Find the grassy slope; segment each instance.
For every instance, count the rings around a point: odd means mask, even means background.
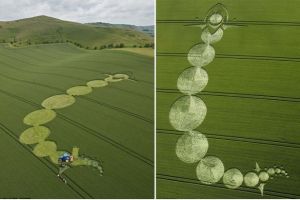
[[[128,46],[137,45],[142,45],[146,43],[151,43],[154,39],[146,34],[134,30],[130,30],[115,28],[110,28],[96,27],[91,25],[83,24],[72,22],[64,21],[57,19],[45,16],[36,17],[13,21],[7,22],[0,22],[0,41],[5,40],[8,42],[12,41],[14,36],[18,42],[26,43],[29,39],[31,43],[42,43],[46,41],[50,42],[63,41],[69,40],[75,42],[82,44],[84,47],[88,46],[92,49],[95,45],[98,47],[102,45],[123,43]]]
[[[267,183],[264,198],[291,198],[300,197],[299,189],[300,185],[299,157],[300,139],[299,134],[300,122],[299,118],[300,106],[299,83],[300,79],[298,63],[299,59],[299,29],[297,25],[289,27],[287,23],[279,23],[271,25],[261,25],[257,22],[252,22],[243,27],[227,29],[221,41],[214,46],[217,54],[215,61],[205,67],[209,76],[209,83],[203,92],[199,94],[208,107],[208,113],[204,122],[197,129],[207,135],[210,146],[207,154],[219,156],[223,161],[226,169],[237,167],[244,173],[253,170],[256,161],[263,167],[269,167],[275,164],[286,168],[290,175],[289,179],[275,177]],[[158,2],[157,51],[157,85],[158,89],[157,98],[157,178],[157,193],[159,198],[260,198],[259,190],[242,187],[238,190],[226,189],[221,182],[214,185],[203,185],[197,180],[195,172],[196,164],[189,165],[182,162],[176,157],[174,150],[176,142],[182,133],[174,131],[168,121],[169,108],[176,99],[181,95],[176,88],[176,82],[179,75],[184,69],[190,66],[186,58],[186,54],[191,46],[199,42],[200,29],[184,26],[189,22],[163,23],[172,20],[194,20],[196,16],[202,19],[205,15],[207,10],[217,2],[212,0],[204,1],[191,0],[187,1],[173,1],[167,0]],[[283,5],[281,1],[247,1],[239,2],[231,0],[221,2],[227,6],[230,18],[234,18],[238,21],[253,21],[297,22],[298,16],[296,10],[300,2],[288,1]]]
[[[1,197],[64,198],[90,197],[97,198],[151,198],[153,194],[153,166],[146,164],[153,161],[153,59],[127,52],[109,51],[89,51],[76,48],[72,45],[62,44],[54,45],[39,45],[26,48],[6,48],[2,45],[0,49],[0,82],[1,86],[0,95],[0,118],[1,144],[2,152],[8,152],[2,159],[1,177],[0,186],[7,189],[1,192]],[[41,107],[40,103],[49,96],[62,93],[67,89],[73,86],[85,84],[87,81],[104,77],[103,73],[115,73],[118,72],[132,73],[137,82],[127,81],[112,84],[105,88],[97,89],[83,98],[76,98],[76,102],[73,106],[57,111],[70,120],[58,117],[52,122],[46,125],[50,128],[51,133],[48,139],[56,141],[59,149],[70,150],[73,145],[80,146],[80,153],[102,160],[104,164],[105,175],[101,177],[97,176],[95,171],[85,167],[72,169],[66,172],[69,177],[69,183],[74,190],[57,179],[57,167],[43,159],[40,161],[15,140],[26,127],[22,122],[23,117],[30,112]],[[15,158],[13,164],[11,156]],[[110,142],[103,138],[109,138]]]
[[[98,22],[94,22],[96,23],[87,23],[94,26],[103,27],[121,28],[126,29],[131,29],[143,32],[153,37],[154,37],[154,27],[153,25],[149,26],[139,26],[123,24],[114,24]]]
[[[150,48],[118,48],[113,50],[119,50],[131,52],[138,54],[143,55],[150,57],[152,57],[153,59],[154,55],[154,49]]]

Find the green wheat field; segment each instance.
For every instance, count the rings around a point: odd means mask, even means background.
[[[300,1],[292,0],[283,1],[275,0],[247,0],[243,1],[229,0],[204,0],[158,0],[157,5],[157,163],[157,198],[163,198],[300,198],[300,106],[300,56],[299,52],[300,40],[300,30],[299,13]],[[222,40],[214,45],[216,52],[216,59],[211,63],[204,67],[208,74],[209,78],[208,84],[204,90],[197,95],[204,101],[207,107],[207,113],[205,121],[196,129],[207,136],[209,143],[208,155],[215,155],[222,159],[225,169],[236,168],[240,169],[243,174],[254,170],[256,161],[262,168],[275,166],[282,167],[289,173],[289,178],[279,176],[267,182],[263,197],[257,188],[250,188],[243,185],[235,190],[225,187],[221,180],[217,184],[207,185],[201,183],[196,176],[196,164],[187,164],[180,161],[175,154],[176,141],[183,133],[175,130],[169,123],[169,110],[176,99],[183,96],[176,87],[177,78],[184,69],[190,67],[187,58],[187,53],[192,46],[201,42],[201,28],[189,26],[203,20],[208,10],[217,3],[225,4],[229,14],[229,22],[237,26],[225,30]]]
[[[153,118],[154,112],[154,67],[153,57],[125,51],[115,50],[86,50],[67,43],[46,44],[17,47],[12,47],[8,44],[0,44],[0,160],[1,165],[0,174],[0,198],[153,198],[154,185],[153,181],[154,171],[154,122]],[[100,177],[98,172],[89,167],[77,167],[67,170],[63,175],[67,179],[68,184],[63,183],[57,176],[59,166],[50,162],[48,158],[38,158],[32,152],[32,146],[19,143],[19,136],[28,127],[23,122],[24,116],[33,111],[42,108],[41,103],[46,97],[64,93],[68,88],[78,85],[85,85],[87,81],[98,79],[105,79],[106,74],[123,73],[130,75],[135,81],[123,81],[110,84],[102,88],[96,88],[88,95],[76,97],[76,103],[68,108],[57,110],[58,116],[45,126],[51,129],[51,133],[47,139],[55,141],[59,149],[66,150],[71,150],[74,145],[80,147],[80,153],[102,162],[104,175]]]

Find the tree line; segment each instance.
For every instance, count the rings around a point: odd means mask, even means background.
[[[17,41],[16,38],[13,38],[10,42],[5,40],[6,39],[0,39],[0,43],[5,43],[9,42],[11,45],[16,46],[24,44],[26,45],[41,44],[61,43],[71,43],[80,48],[83,48],[93,50],[100,50],[105,49],[120,48],[129,47],[131,46],[125,46],[125,44],[123,43],[118,43],[114,44],[112,43],[104,45],[98,46],[89,47],[91,46],[85,46],[77,42],[69,40],[62,40],[48,41],[36,42],[32,42],[31,40],[21,41]],[[131,47],[134,48],[154,48],[154,43],[147,43],[143,45],[132,45]]]

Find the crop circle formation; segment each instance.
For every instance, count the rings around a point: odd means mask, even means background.
[[[201,183],[206,184],[210,184],[217,183],[223,176],[223,182],[226,187],[231,189],[235,189],[239,187],[244,183],[248,187],[257,187],[263,196],[264,185],[268,180],[277,175],[289,177],[288,173],[284,170],[275,166],[270,168],[266,168],[262,171],[257,162],[255,172],[247,172],[244,177],[242,173],[238,168],[229,169],[224,173],[225,168],[223,162],[217,156],[206,156],[209,145],[207,138],[201,133],[195,130],[198,127],[203,123],[207,113],[207,108],[205,104],[196,94],[204,90],[209,80],[207,72],[202,67],[206,66],[214,60],[215,56],[215,50],[212,45],[221,40],[224,34],[224,30],[230,26],[224,24],[228,21],[228,12],[224,5],[217,4],[209,10],[204,22],[200,26],[203,30],[201,34],[202,43],[196,44],[189,49],[187,56],[187,60],[193,66],[184,70],[179,76],[177,80],[177,88],[184,96],[178,98],[172,105],[169,112],[169,121],[173,128],[179,131],[183,131],[185,133],[178,138],[175,149],[176,155],[180,161],[191,164],[199,162],[196,168],[196,174]]]
[[[108,80],[92,80],[87,82],[85,86],[77,86],[69,88],[66,92],[68,94],[61,94],[52,96],[45,99],[41,104],[45,108],[43,109],[36,110],[26,115],[23,120],[24,124],[32,126],[33,127],[28,128],[21,133],[19,139],[20,142],[28,145],[35,144],[32,152],[38,157],[49,157],[52,163],[58,164],[58,158],[62,155],[66,153],[71,155],[68,151],[57,150],[57,146],[55,141],[50,141],[46,140],[50,133],[50,129],[45,126],[40,126],[53,120],[56,116],[55,109],[61,109],[73,105],[76,101],[75,96],[79,96],[89,94],[94,90],[91,88],[99,88],[107,86],[109,82],[116,82],[129,79],[129,76],[125,74],[116,74],[114,75],[109,75]],[[79,148],[73,146],[74,157],[74,161],[70,164],[73,166],[89,166],[93,167],[99,171],[101,176],[103,172],[102,167],[99,162],[99,161],[91,159],[87,157],[78,155]],[[59,175],[69,168],[69,165],[64,168],[59,170]]]

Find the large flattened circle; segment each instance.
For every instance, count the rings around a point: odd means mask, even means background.
[[[206,154],[208,149],[208,141],[206,137],[204,135],[197,131],[192,131],[189,133],[187,133],[181,136],[178,140],[176,146],[176,154],[178,158],[182,161],[186,163],[193,163],[197,162],[203,158]]]
[[[217,29],[217,31],[212,34],[207,27],[206,29],[204,29],[201,35],[201,39],[206,43],[211,44],[213,44],[221,40],[223,36],[223,30],[221,28]]]
[[[44,157],[49,156],[55,153],[57,148],[56,143],[51,141],[45,141],[41,142],[34,147],[33,152],[36,156],[40,157]]]
[[[73,104],[74,104],[76,100],[75,99],[73,96],[64,94],[60,94],[62,95],[57,95],[50,97],[46,99],[42,102],[42,106],[48,109],[59,109],[64,108]]]
[[[184,96],[176,100],[176,101],[172,106],[169,113],[169,120],[171,124],[176,130],[183,131],[189,131],[193,130],[201,124],[206,116],[207,110],[205,103],[199,98],[194,96]]]
[[[24,132],[22,132],[19,139],[21,143],[26,144],[33,144],[38,143],[43,141],[49,136],[50,132],[50,131],[47,127],[41,126],[37,126],[26,129]]]
[[[183,93],[189,95],[195,94],[203,90],[206,86],[208,82],[208,75],[206,71],[199,67],[190,67],[182,72],[178,78],[177,81],[177,88]]]
[[[77,86],[70,88],[67,90],[67,94],[74,96],[79,96],[88,94],[92,92],[92,88],[87,86]]]
[[[108,85],[107,81],[101,80],[93,80],[91,81],[90,81],[86,84],[90,87],[95,88],[104,87]]]
[[[56,117],[56,113],[52,110],[46,109],[39,109],[41,110],[37,110],[30,113],[24,117],[23,121],[25,124],[35,126],[47,123],[51,121]]]
[[[222,162],[218,157],[212,156],[208,156],[202,159],[201,159],[196,169],[196,173],[198,178],[202,183],[207,184],[212,184],[218,182],[222,177],[224,173],[224,166]]]
[[[241,186],[243,182],[243,175],[239,169],[233,168],[234,169],[230,169],[225,172],[223,178],[223,182],[225,186],[231,189],[235,189]]]
[[[211,61],[212,62],[215,56],[215,51],[213,47],[211,45],[207,44],[200,43],[195,45],[189,50],[188,55],[188,59],[189,63],[193,66],[200,67],[208,65]]]
[[[244,182],[246,186],[251,187],[255,187],[259,182],[259,178],[257,174],[253,172],[248,172],[245,176],[244,178]]]

